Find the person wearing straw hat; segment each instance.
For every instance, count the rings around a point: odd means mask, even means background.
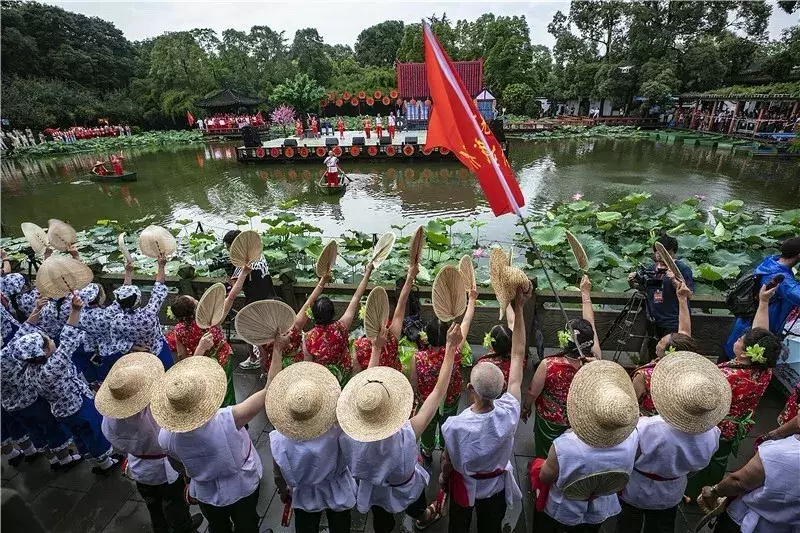
[[[772,376],[772,369],[777,363],[782,347],[780,340],[769,330],[769,301],[776,291],[777,287],[767,290],[766,286],[762,286],[759,295],[759,304],[753,320],[753,327],[743,335],[734,345],[735,358],[731,361],[718,364],[730,385],[732,396],[729,413],[719,424],[721,432],[719,447],[707,467],[690,478],[684,495],[689,502],[695,500],[703,486],[715,484],[721,480],[727,468],[728,459],[731,454],[737,455],[739,443],[750,433],[755,423],[753,416],[760,400],[770,383]]]
[[[590,293],[592,284],[585,274],[580,283],[583,318],[570,320],[565,326],[565,330],[558,333],[561,352],[544,358],[537,368],[528,390],[523,407],[522,420],[527,421],[532,405],[536,403],[536,417],[534,423],[535,447],[535,457],[545,459],[553,441],[570,427],[567,406],[567,396],[574,376],[587,361],[601,358],[600,342],[597,336]]]
[[[336,421],[336,406],[341,390],[336,377],[324,366],[311,362],[300,362],[283,369],[272,381],[266,397],[266,410],[268,418],[275,428],[269,435],[275,480],[282,501],[294,510],[295,530],[299,533],[318,533],[323,510],[326,515],[330,533],[348,533],[352,530],[350,510],[356,505],[357,485],[347,465],[339,443],[342,431]],[[280,352],[274,350],[270,370],[282,368]]]
[[[620,495],[622,511],[617,521],[617,533],[641,531],[643,526],[645,532],[674,532],[677,509],[686,487],[688,474],[699,471],[708,465],[719,444],[720,431],[717,425],[727,414],[730,406],[731,390],[725,377],[716,365],[701,355],[686,350],[665,355],[653,372],[651,394],[659,415],[640,418],[637,426],[639,445],[635,465],[628,484]]]
[[[103,415],[102,432],[117,450],[127,455],[128,468],[138,490],[148,509],[153,530],[158,533],[174,532],[187,533],[194,532],[202,521],[202,515],[191,516],[184,495],[185,484],[181,475],[173,468],[158,441],[160,428],[152,416],[149,406],[152,391],[164,372],[162,362],[154,355],[140,352],[126,355],[117,361],[100,387],[95,398],[95,407]]]
[[[417,351],[411,361],[410,380],[422,405],[432,393],[436,386],[446,358],[446,345],[449,340],[448,325],[436,318],[432,318],[425,327],[428,344],[427,348]],[[427,464],[432,464],[432,454],[437,445],[437,427],[439,432],[438,446],[443,450],[445,443],[442,428],[445,421],[457,413],[463,387],[463,380],[461,372],[461,356],[465,341],[456,348],[456,360],[450,373],[448,388],[442,408],[436,411],[433,418],[420,437],[420,453]],[[467,308],[460,326],[462,339],[466,339],[474,316],[478,291],[470,289]]]
[[[201,511],[209,523],[209,530],[215,532],[257,533],[259,517],[256,509],[260,482],[263,472],[261,458],[244,426],[264,409],[267,388],[273,376],[269,376],[266,387],[238,404],[221,408],[226,388],[225,372],[215,360],[203,357],[188,357],[174,365],[157,384],[151,396],[151,413],[160,427],[158,442],[167,455],[183,464],[186,474],[190,478],[188,494],[199,502]],[[273,352],[279,355],[289,336],[285,334],[276,339]]]
[[[25,377],[30,387],[49,402],[52,415],[72,433],[75,443],[82,455],[89,453],[94,459],[97,465],[91,471],[105,476],[113,470],[118,461],[112,457],[113,448],[101,432],[101,417],[95,408],[93,400],[94,396],[84,380],[79,376],[76,368],[71,359],[72,354],[83,340],[83,332],[76,327],[84,302],[76,295],[71,299],[71,311],[57,347],[52,339],[38,332],[25,335],[19,339],[17,345],[20,358],[27,363],[25,370]]]
[[[800,418],[796,417],[788,436],[781,439],[764,442],[758,448],[755,454],[743,468],[729,474],[717,484],[704,487],[698,500],[701,510],[707,513],[719,506],[721,497],[727,499],[727,510],[720,515],[714,533],[795,533],[800,527],[800,485],[797,481],[800,477]]]
[[[537,531],[565,531],[580,525],[582,531],[597,533],[607,518],[620,513],[621,509],[616,492],[621,488],[619,478],[627,479],[633,470],[639,439],[636,429],[638,418],[638,406],[631,382],[625,370],[619,364],[609,361],[593,361],[581,367],[571,383],[567,401],[571,429],[555,439],[541,469],[540,481],[550,487],[543,513],[537,513]],[[574,487],[588,481],[595,481],[578,493],[574,493]]]
[[[332,301],[325,297],[317,299],[311,307],[312,313],[315,323],[314,327],[305,334],[302,345],[305,360],[316,362],[325,366],[336,376],[342,386],[350,378],[351,362],[349,344],[349,330],[359,310],[361,298],[365,290],[375,266],[371,262],[367,264],[364,276],[356,290],[346,310],[339,320],[334,320],[334,306]]]
[[[337,418],[344,433],[340,439],[340,444],[351,472],[359,483],[356,507],[361,514],[372,510],[374,532],[379,533],[390,533],[395,525],[394,513],[403,512],[415,519],[417,529],[425,529],[441,517],[427,507],[425,488],[429,481],[429,473],[417,462],[418,450],[416,441],[430,423],[446,394],[457,350],[464,340],[461,329],[457,323],[453,323],[448,330],[444,361],[435,387],[416,414],[409,419],[413,403],[413,389],[403,374],[391,368],[378,366],[379,356],[388,335],[385,326],[374,342],[369,368],[354,376],[343,389],[337,404]]]
[[[521,385],[526,346],[526,337],[523,308],[532,291],[526,293],[519,287],[514,301],[515,317],[508,389],[504,394],[505,379],[498,366],[478,363],[472,370],[468,387],[473,404],[459,415],[449,418],[442,426],[442,433],[446,440],[446,449],[442,456],[442,471],[439,484],[450,494],[449,517],[449,531],[453,533],[470,531],[473,509],[477,515],[478,530],[482,533],[500,533],[507,507],[523,497],[514,477],[511,459],[515,432],[520,420],[521,402]]]

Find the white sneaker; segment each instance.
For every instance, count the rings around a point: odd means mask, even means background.
[[[245,370],[250,370],[260,368],[260,364],[258,360],[254,360],[249,358],[239,364],[240,369]]]

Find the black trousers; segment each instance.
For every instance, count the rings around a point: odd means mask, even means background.
[[[675,530],[675,525],[677,506],[671,508],[659,510],[654,510],[640,509],[620,500],[622,510],[617,520],[616,533],[638,533],[642,531],[645,533],[673,533]]]
[[[372,506],[371,509],[373,516],[373,526],[375,533],[390,533],[395,528],[395,519],[393,514],[378,506]],[[419,498],[406,509],[404,513],[415,519],[421,518],[424,514],[427,507],[427,502],[424,489]]]
[[[259,519],[257,512],[257,506],[259,491],[258,486],[255,491],[248,496],[242,498],[230,505],[219,507],[199,502],[200,509],[209,524],[209,533],[258,533]]]
[[[171,484],[147,485],[136,482],[136,488],[144,500],[149,512],[154,532],[159,533],[187,533],[192,531],[192,521],[188,506],[184,499],[184,485],[183,477],[179,476],[177,480]]]
[[[727,512],[723,512],[720,516],[716,518],[716,525],[714,529],[714,533],[740,533],[741,529],[739,525],[734,522],[730,517]]]
[[[316,512],[309,512],[299,509],[294,509],[295,527],[296,533],[319,533],[322,511]],[[328,531],[331,533],[349,533],[351,530],[351,514],[350,510],[338,511],[333,511],[327,508],[325,511],[328,523]]]
[[[602,524],[581,524],[574,526],[568,526],[561,523],[551,517],[543,511],[537,511],[534,516],[533,533],[599,533]]]
[[[501,533],[503,519],[506,512],[505,490],[485,499],[476,499],[474,507],[461,507],[450,497],[448,533],[461,533],[470,531],[473,509],[477,517],[477,530],[482,533]]]

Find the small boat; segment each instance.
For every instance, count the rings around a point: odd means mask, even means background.
[[[114,174],[110,174],[103,176],[92,173],[88,175],[88,178],[96,182],[130,182],[137,181],[137,172],[125,172],[120,175]]]
[[[323,176],[317,184],[319,189],[325,194],[330,195],[337,195],[345,193],[347,187],[343,179],[340,180],[340,184],[337,186],[330,186],[328,185],[325,177]]]

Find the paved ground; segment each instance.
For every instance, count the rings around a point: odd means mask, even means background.
[[[64,474],[52,474],[45,459],[30,465],[22,464],[18,469],[3,463],[0,472],[3,490],[13,489],[21,495],[41,522],[45,531],[57,533],[144,533],[150,530],[148,512],[133,483],[117,472],[104,479],[91,473],[89,464],[85,463]],[[249,431],[264,465],[258,510],[262,518],[260,530],[264,533],[272,528],[276,533],[294,531],[293,527],[283,529],[280,524],[283,506],[278,498],[272,478],[272,465],[268,437],[271,426],[262,412],[249,426]],[[753,438],[776,426],[776,418],[783,405],[783,398],[770,390],[762,400],[756,418],[756,425],[750,437],[741,444],[739,456],[729,461],[729,470],[736,470],[751,457]],[[515,473],[524,494],[528,494],[527,466],[533,453],[532,422],[519,426],[515,443]],[[236,370],[235,379],[237,398],[241,400],[265,384],[259,378],[257,372],[243,372]],[[700,514],[695,506],[681,506],[675,531],[682,533],[693,531]],[[514,509],[514,515],[518,515],[513,532],[531,532],[531,508],[527,496],[521,509]],[[354,512],[353,532],[372,532],[370,518]],[[430,502],[438,489],[438,454],[436,454],[428,494]],[[396,531],[412,531],[410,520],[399,516]],[[435,533],[447,531],[446,518],[428,530]],[[614,530],[613,519],[604,526],[603,531],[610,532]],[[208,526],[204,523],[199,532],[204,533]],[[466,398],[462,398],[462,410],[466,405]]]
[[[427,130],[409,130],[411,131],[396,132],[392,140],[392,144],[398,146],[402,144],[406,137],[416,137],[418,145],[425,145],[427,134]],[[337,138],[342,146],[352,146],[353,142],[353,137],[365,137],[364,132],[350,130],[345,132],[345,138],[341,140],[337,131],[334,135],[328,135],[327,137]],[[315,139],[309,138],[298,139],[298,145],[312,147],[321,146],[325,146],[325,142],[326,136],[321,136]],[[285,138],[279,138],[262,142],[263,147],[267,148],[276,147],[282,147]],[[379,144],[379,140],[374,131],[369,139],[365,139],[365,145],[375,145]],[[384,128],[384,135],[388,135],[388,131]]]

